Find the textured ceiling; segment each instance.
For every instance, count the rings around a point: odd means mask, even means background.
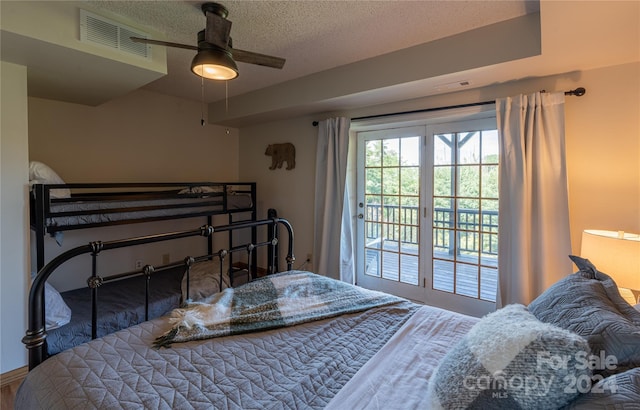
[[[238,127],[296,116],[355,110],[442,94],[456,94],[464,83],[464,90],[482,93],[484,87],[526,79],[562,74],[580,86],[581,71],[640,61],[640,1],[592,0],[505,1],[487,0],[461,1],[223,1],[234,24],[231,32],[236,48],[287,58],[282,70],[239,63],[240,77],[229,82],[203,81],[189,71],[195,51],[152,45],[152,61],[125,60],[117,52],[78,42],[78,9],[84,9],[150,33],[156,39],[195,45],[197,32],[203,29],[206,20],[200,9],[201,3],[189,1],[0,1],[2,23],[0,30],[2,60],[28,67],[29,96],[96,106],[140,88],[197,101],[206,100],[209,123]]]
[[[538,1],[503,1],[489,0],[457,1],[266,1],[222,1],[229,10],[229,18],[233,23],[231,34],[236,48],[287,58],[287,62],[282,70],[239,63],[240,77],[228,83],[228,96],[237,95],[336,67],[384,54],[530,13],[539,11]],[[122,17],[126,21],[164,33],[162,40],[195,45],[197,32],[205,27],[205,18],[200,9],[202,2],[186,1],[83,1],[78,4],[90,4],[96,11],[102,10]],[[190,63],[194,53],[185,49],[168,48],[168,75],[149,84],[145,88],[159,92],[195,100],[201,99],[201,80],[190,72]],[[219,100],[224,96],[217,92],[210,92],[204,97],[208,101]]]

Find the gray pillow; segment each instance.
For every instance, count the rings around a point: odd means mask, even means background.
[[[580,396],[562,410],[591,410],[614,409],[640,409],[640,368],[635,368],[630,370],[601,379],[591,387],[590,391]]]
[[[570,256],[580,270],[564,278],[553,285],[529,305],[529,310],[541,321],[553,324],[576,333],[586,338],[589,343],[593,357],[594,373],[607,376],[640,366],[640,313],[622,298],[615,283],[612,278],[596,269],[588,260],[574,256]],[[617,361],[613,365],[610,361]],[[609,363],[605,363],[608,357]]]
[[[571,380],[591,380],[591,370],[578,360],[589,353],[589,346],[584,338],[558,327],[541,322],[528,312],[525,306],[516,304],[506,306],[484,317],[465,335],[463,339],[446,354],[429,380],[428,395],[429,409],[556,409],[568,404],[578,396],[579,391],[569,388]]]

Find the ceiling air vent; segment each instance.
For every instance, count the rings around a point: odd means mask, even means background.
[[[151,59],[151,48],[148,44],[136,43],[130,40],[131,36],[146,38],[148,37],[147,33],[141,32],[109,19],[89,12],[84,10],[80,10],[80,38],[81,42],[91,44],[96,44],[148,59]]]
[[[437,91],[449,91],[467,87],[471,85],[471,81],[467,80],[461,80],[459,81],[443,84],[438,85],[434,87]]]

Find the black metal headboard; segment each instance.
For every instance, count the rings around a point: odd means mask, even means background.
[[[287,261],[287,270],[291,270],[295,258],[293,252],[293,230],[291,224],[285,219],[272,216],[268,219],[234,223],[220,226],[204,225],[197,229],[145,236],[104,242],[100,241],[95,241],[85,245],[76,247],[61,254],[52,260],[39,271],[32,284],[29,295],[28,316],[28,329],[22,340],[28,350],[29,362],[29,370],[33,369],[48,357],[46,341],[45,314],[45,283],[56,269],[66,261],[84,254],[92,254],[92,274],[87,283],[92,290],[92,301],[95,306],[97,288],[103,279],[97,275],[97,257],[103,251],[177,239],[198,236],[210,238],[214,233],[266,226],[268,230],[266,241],[258,243],[250,243],[228,249],[227,251],[234,251],[241,247],[249,252],[261,247],[268,247],[268,273],[278,272],[277,260],[279,240],[277,226],[281,225],[285,227],[288,235],[286,263]],[[155,268],[148,265],[141,272],[146,275],[150,275],[155,271],[179,266],[182,262],[178,262]],[[247,270],[255,279],[255,271],[249,266]],[[122,277],[130,273],[110,276],[111,278]],[[96,309],[94,309],[93,324],[94,329],[96,321],[95,315]],[[189,258],[185,258],[185,264],[190,263]]]

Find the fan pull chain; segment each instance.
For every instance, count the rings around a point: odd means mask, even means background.
[[[228,117],[229,112],[228,111],[228,81],[225,81],[225,113]]]
[[[201,77],[201,126],[205,126],[206,123],[204,117],[204,108],[205,104],[204,97],[204,77]]]

